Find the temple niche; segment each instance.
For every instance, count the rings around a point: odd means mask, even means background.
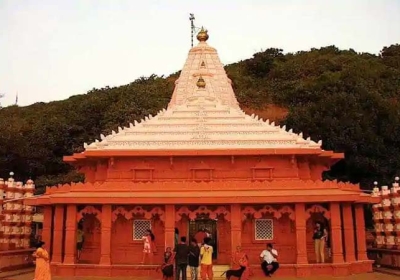
[[[277,248],[281,265],[276,275],[287,276],[333,275],[339,276],[372,271],[372,262],[367,259],[365,239],[363,205],[379,200],[362,192],[357,184],[322,180],[322,173],[344,158],[344,154],[323,150],[322,141],[315,141],[269,120],[264,120],[255,115],[247,115],[240,107],[216,49],[208,45],[209,33],[202,28],[197,37],[199,43],[191,49],[177,81],[168,107],[124,127],[119,127],[109,135],[102,135],[92,143],[84,143],[84,152],[65,156],[64,160],[85,174],[86,182],[47,187],[44,196],[25,200],[26,205],[43,206],[44,217],[43,238],[51,246],[52,265],[55,275],[67,276],[161,276],[155,271],[162,261],[162,251],[175,245],[175,228],[182,237],[204,239],[204,235],[210,237],[214,250],[213,259],[215,276],[229,269],[235,249],[240,246],[249,256],[255,277],[262,277],[258,257],[268,242]],[[329,240],[326,249],[326,263],[316,264],[312,235],[316,221],[322,222],[329,231]],[[143,262],[143,236],[149,228],[155,236],[153,254]],[[87,240],[83,247],[81,260],[77,261],[75,240],[78,223],[82,223]]]

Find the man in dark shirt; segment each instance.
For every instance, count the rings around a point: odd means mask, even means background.
[[[180,239],[180,243],[176,246],[174,251],[176,252],[175,258],[176,262],[176,280],[180,280],[180,275],[182,272],[182,280],[187,280],[187,277],[186,272],[188,263],[189,247],[186,243],[186,238],[187,237],[183,236]]]
[[[189,248],[189,265],[190,269],[191,277],[192,280],[198,280],[198,271],[199,263],[200,249],[195,238],[192,238],[191,241]]]

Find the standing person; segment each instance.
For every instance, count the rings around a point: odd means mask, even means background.
[[[35,261],[36,265],[34,277],[35,280],[51,280],[51,276],[49,260],[49,255],[47,251],[44,246],[46,244],[40,240],[36,245],[36,251],[31,255],[36,259]]]
[[[316,224],[313,236],[314,244],[315,245],[316,261],[318,263],[324,263],[325,261],[325,245],[328,235],[327,231],[320,222],[316,222]]]
[[[232,269],[238,270],[239,269],[242,267],[245,267],[245,270],[244,270],[240,279],[243,280],[248,280],[250,276],[249,258],[248,257],[246,253],[244,252],[240,246],[236,246],[236,251],[233,256],[232,261],[233,265]]]
[[[155,244],[155,236],[150,229],[148,229],[142,239],[144,243],[143,254],[143,258],[141,263],[144,264],[146,260],[146,257],[149,256],[150,258],[150,263],[152,263],[152,253],[153,255],[156,251]]]
[[[277,250],[273,249],[273,245],[270,243],[266,245],[268,246],[267,247],[265,251],[264,249],[260,255],[261,262],[261,267],[265,275],[265,276],[270,277],[274,274],[279,267],[279,264],[277,260],[278,254]]]
[[[164,262],[161,267],[161,269],[163,276],[163,280],[172,280],[173,276],[173,267],[175,255],[174,251],[173,253],[171,247],[167,247],[165,252],[164,255]]]
[[[84,234],[83,227],[81,223],[79,223],[78,226],[76,241],[77,257],[77,261],[81,260],[80,259],[83,246],[84,240]]]
[[[176,247],[178,245],[179,241],[179,229],[177,228],[175,228],[174,241],[174,247]]]
[[[198,280],[198,269],[199,265],[200,249],[195,238],[192,238],[191,241],[189,248],[189,265],[190,269],[191,277],[192,280]]]
[[[189,247],[186,243],[186,238],[187,237],[183,236],[180,239],[180,243],[176,246],[175,250],[176,254],[175,256],[176,264],[176,280],[179,280],[180,276],[181,272],[182,274],[182,280],[186,280],[187,278],[187,274],[186,276],[187,271],[188,259],[189,251]]]
[[[205,238],[204,240],[204,244],[201,248],[200,250],[201,266],[201,278],[202,280],[206,280],[208,276],[208,280],[212,280],[213,278],[213,268],[212,261],[213,247],[209,245],[211,240],[209,238]]]

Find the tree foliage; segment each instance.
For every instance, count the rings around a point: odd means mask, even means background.
[[[369,186],[373,180],[389,182],[393,176],[400,173],[400,44],[383,48],[379,56],[363,53],[358,53],[353,50],[341,50],[334,46],[286,54],[280,49],[270,49],[254,54],[253,58],[226,66],[226,70],[231,79],[240,104],[244,107],[259,111],[274,106],[285,109],[289,112],[281,122],[315,140],[323,139],[323,149],[346,153],[346,159],[337,164],[325,174],[326,178],[355,182],[360,182],[365,186]],[[81,176],[73,171],[70,167],[62,162],[62,156],[82,151],[83,143],[95,140],[101,133],[108,134],[112,130],[165,108],[170,99],[178,72],[168,77],[153,76],[140,78],[130,84],[112,88],[93,89],[86,94],[73,96],[66,100],[47,103],[38,103],[25,107],[10,106],[0,110],[0,174],[4,176],[12,170],[24,179],[32,176],[39,186],[82,180]]]

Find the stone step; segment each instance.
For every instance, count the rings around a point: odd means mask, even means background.
[[[213,265],[213,272],[214,276],[213,279],[217,280],[221,279],[225,279],[225,276],[221,276],[223,273],[229,269],[230,269],[230,265]],[[191,279],[190,270],[190,269],[188,266],[187,273],[188,279]],[[199,266],[199,272],[198,279],[202,279],[200,277],[200,272],[201,270]]]

